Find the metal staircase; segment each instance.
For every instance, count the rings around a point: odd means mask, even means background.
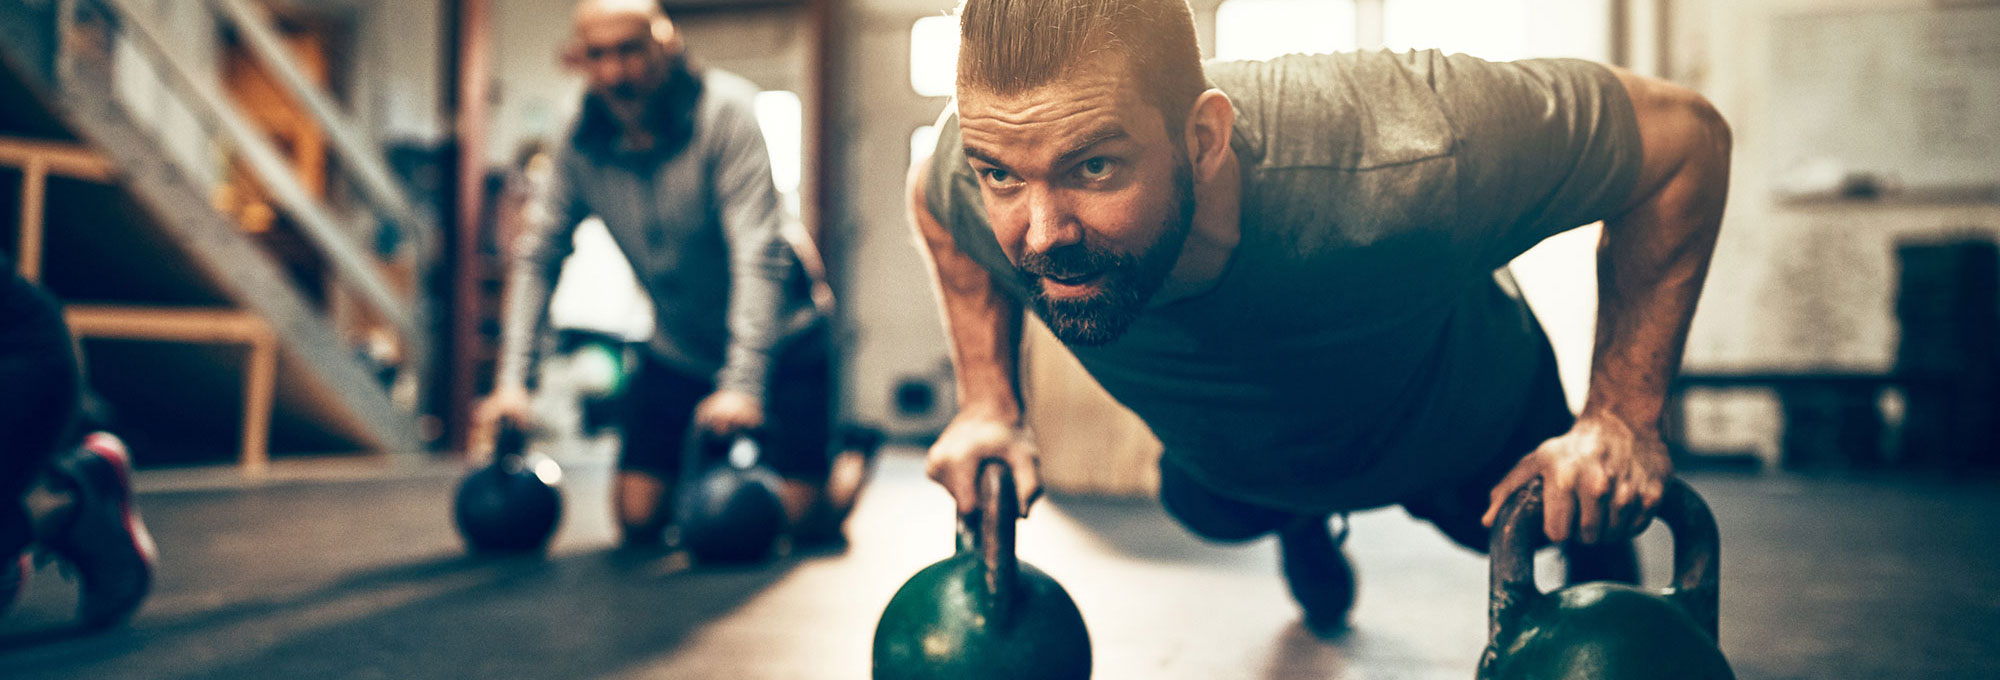
[[[161,4],[144,0],[4,0],[0,10],[0,175],[10,168],[20,177],[17,218],[0,215],[0,226],[14,223],[13,255],[26,275],[39,276],[70,305],[68,315],[83,344],[94,382],[121,385],[121,411],[172,414],[200,411],[240,426],[233,442],[246,473],[262,472],[274,440],[282,451],[410,453],[426,445],[418,423],[430,356],[426,283],[438,240],[437,229],[407,198],[379,149],[294,62],[265,8],[248,0],[172,0],[175,11],[203,11],[214,35],[194,35],[160,25]],[[344,184],[331,202],[307,190],[279,147],[224,94],[214,68],[186,56],[186,45],[221,40],[223,30],[230,33],[317,123]],[[286,257],[218,206],[218,189],[231,168],[253,180],[290,235]],[[306,282],[286,264],[303,256],[322,276]],[[164,345],[205,347],[162,355]],[[240,410],[228,399],[241,384]]]

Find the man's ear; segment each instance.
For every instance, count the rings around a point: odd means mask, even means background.
[[[666,16],[661,16],[652,20],[649,29],[656,43],[669,54],[678,53],[683,47],[682,37],[679,33],[676,26]]]
[[[1187,152],[1198,183],[1210,180],[1220,171],[1231,141],[1234,118],[1233,106],[1227,96],[1219,90],[1209,89],[1199,95],[1190,110],[1185,123],[1184,138],[1188,146]]]

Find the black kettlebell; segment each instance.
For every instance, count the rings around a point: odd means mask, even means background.
[[[726,452],[718,451],[711,438],[696,435],[684,454],[687,461],[701,465],[702,471],[685,491],[680,526],[682,544],[696,561],[706,563],[737,564],[761,561],[771,556],[789,521],[777,491],[778,477],[759,462],[760,452],[756,439],[743,435],[728,441]]]
[[[1088,633],[1081,614],[1065,590],[1052,577],[1015,557],[1015,526],[1019,506],[1013,479],[1004,462],[988,459],[979,470],[980,507],[974,525],[959,521],[957,553],[920,571],[899,589],[885,608],[873,641],[873,680],[1081,680],[1090,676],[1092,659]]]
[[[502,421],[497,434],[492,462],[466,476],[459,486],[455,499],[454,515],[458,529],[472,552],[493,554],[524,553],[545,549],[557,528],[561,513],[560,466],[545,455],[527,450],[527,434],[512,421]]]
[[[1491,595],[1489,606],[1489,643],[1482,658],[1478,677],[1485,680],[1730,680],[1734,676],[1718,646],[1719,536],[1712,513],[1697,493],[1677,478],[1668,480],[1657,516],[1674,534],[1675,586],[1657,592],[1621,583],[1595,582],[1572,585],[1544,595],[1534,583],[1533,551],[1547,540],[1543,532],[1541,483],[1538,479],[1516,491],[1502,510],[1492,530]]]

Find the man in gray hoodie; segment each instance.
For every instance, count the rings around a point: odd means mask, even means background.
[[[600,217],[654,303],[656,330],[626,389],[622,431],[624,442],[614,500],[626,545],[656,545],[672,520],[673,492],[689,435],[721,438],[754,431],[763,439],[764,461],[785,479],[780,492],[795,523],[817,514],[843,515],[859,475],[844,475],[837,493],[824,493],[832,465],[828,453],[831,394],[825,316],[815,301],[809,244],[785,235],[790,219],[781,204],[752,104],[758,87],[732,74],[692,65],[673,24],[652,0],[587,0],[579,4],[565,61],[586,76],[587,89],[577,121],[555,153],[555,175],[513,248],[496,389],[476,410],[474,441],[488,441],[499,419],[527,422],[527,376],[534,337],[546,321],[548,296],[581,219]]]

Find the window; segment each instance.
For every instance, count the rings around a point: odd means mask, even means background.
[[[764,136],[770,160],[773,181],[787,206],[794,215],[798,214],[803,158],[803,109],[800,97],[794,92],[779,90],[759,92],[754,104],[759,126]]]
[[[1353,0],[1226,0],[1217,8],[1215,20],[1215,54],[1219,60],[1260,60],[1296,53],[1324,53],[1355,49],[1357,40],[1357,17]]]
[[[913,166],[933,152],[937,143],[939,131],[935,125],[923,125],[914,130],[910,138],[910,164]]]
[[[950,96],[954,93],[956,77],[956,61],[959,49],[959,26],[955,16],[931,16],[917,19],[911,27],[910,76],[911,86],[917,94],[930,97]]]
[[[1463,53],[1493,61],[1562,56],[1602,60],[1608,57],[1610,3],[1605,0],[1383,0],[1383,35],[1385,48],[1399,50],[1436,48],[1447,53]]]
[[[1525,50],[1526,10],[1524,0],[1385,0],[1383,8],[1383,34],[1385,47],[1397,51],[1435,48],[1448,53],[1463,53],[1489,60],[1502,61],[1521,58]]]

